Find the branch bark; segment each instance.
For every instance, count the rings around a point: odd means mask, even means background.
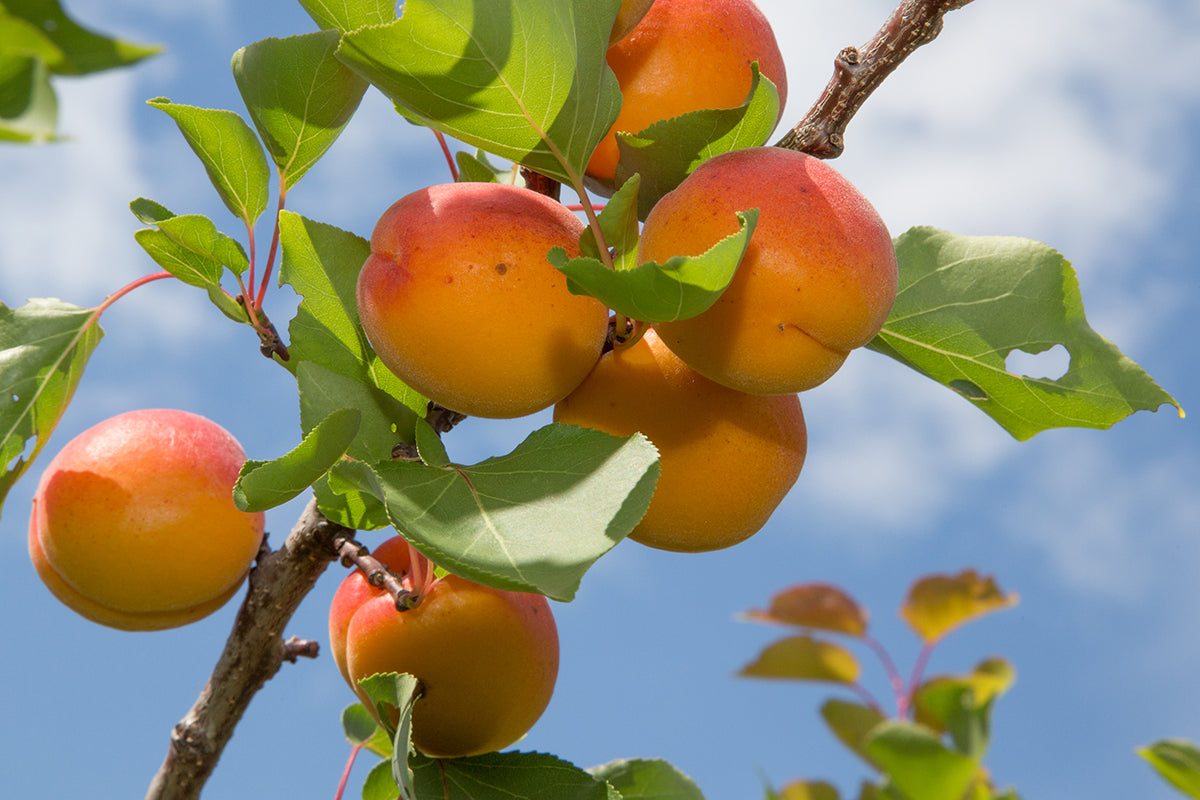
[[[310,502],[281,548],[272,552],[265,546],[249,576],[247,593],[223,652],[206,685],[189,713],[174,727],[167,756],[147,791],[146,800],[196,800],[253,695],[277,672],[284,661],[295,661],[298,656],[316,656],[316,643],[282,638],[282,630],[326,567],[339,556],[334,540],[348,537],[354,532],[321,516],[314,501]]]
[[[861,48],[847,47],[840,52],[835,60],[833,76],[820,97],[801,121],[778,142],[775,146],[802,151],[823,159],[835,158],[843,152],[845,131],[851,119],[870,95],[895,68],[916,49],[934,40],[942,30],[944,14],[966,5],[973,0],[903,0],[872,39]]]

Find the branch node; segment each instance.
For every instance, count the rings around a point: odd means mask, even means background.
[[[292,636],[283,642],[283,658],[290,663],[295,663],[300,657],[311,658],[316,658],[319,654],[319,643],[314,640],[303,639],[296,636]]]

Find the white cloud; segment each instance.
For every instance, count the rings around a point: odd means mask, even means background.
[[[1196,564],[1200,549],[1194,535],[1200,522],[1200,499],[1195,492],[1200,470],[1196,459],[1183,454],[1135,465],[1120,462],[1092,438],[1075,437],[1040,447],[1036,458],[1026,459],[1031,468],[1016,491],[1001,524],[1021,545],[1040,553],[1072,589],[1123,601],[1139,600],[1150,588],[1151,581],[1162,581],[1182,564]]]

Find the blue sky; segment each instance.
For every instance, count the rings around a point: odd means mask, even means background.
[[[1200,215],[1200,7],[1188,2],[982,0],[948,16],[942,38],[916,54],[870,99],[847,133],[847,152],[833,164],[871,198],[894,234],[923,223],[962,233],[1028,236],[1047,242],[1074,261],[1092,325],[1148,370],[1194,417],[1141,412],[1108,431],[1054,430],[1019,444],[960,398],[873,353],[855,354],[833,380],[802,397],[812,440],[804,474],[766,529],[741,546],[718,553],[682,557],[624,543],[597,564],[574,603],[554,606],[564,647],[556,698],[522,747],[550,751],[585,767],[620,757],[665,757],[693,776],[711,800],[756,796],[763,779],[826,778],[851,795],[864,772],[823,729],[815,710],[835,689],[746,681],[732,675],[780,632],[734,619],[789,584],[817,580],[838,583],[871,608],[873,630],[906,670],[917,647],[894,610],[912,580],[928,572],[978,568],[1021,596],[1020,604],[953,635],[933,656],[932,672],[961,671],[996,653],[1015,663],[1019,680],[997,708],[989,763],[997,780],[1030,797],[1175,797],[1133,753],[1135,747],[1168,735],[1200,740],[1200,581],[1200,435],[1196,433]],[[160,95],[191,105],[242,109],[228,66],[233,50],[260,38],[309,31],[310,20],[291,2],[75,0],[67,8],[95,27],[168,46],[167,54],[129,71],[59,83],[63,130],[73,141],[48,148],[0,148],[0,299],[17,306],[30,296],[56,296],[88,307],[153,266],[133,242],[129,199],[150,196],[174,210],[206,212],[230,233],[238,233],[170,119],[143,102]],[[26,519],[37,469],[9,497],[0,526],[0,602],[7,653],[0,661],[0,782],[7,797],[139,797],[161,761],[169,732],[202,688],[234,616],[234,605],[190,627],[156,634],[128,634],[93,626],[57,604],[37,580],[25,554]],[[105,315],[106,335],[46,456],[86,427],[129,408],[178,407],[211,416],[237,435],[252,458],[270,458],[292,448],[300,436],[293,382],[259,356],[255,338],[224,320],[196,290],[160,281],[123,300]],[[210,783],[205,797],[331,798],[346,754],[337,715],[353,699],[328,657],[284,668],[256,698]],[[401,121],[372,93],[343,137],[289,197],[289,208],[365,235],[386,206],[409,190],[448,179],[432,136]],[[867,40],[891,8],[890,0],[821,4],[762,0],[786,54],[790,95],[784,126],[798,119],[826,82],[837,50]],[[447,438],[452,456],[466,463],[504,452],[547,418],[503,423],[467,422]],[[307,599],[287,632],[324,640],[326,606],[342,573],[335,566]],[[268,515],[273,542],[281,541],[299,511],[295,503]],[[268,309],[282,328],[292,301],[280,291]],[[863,653],[868,686],[884,694],[883,676]]]

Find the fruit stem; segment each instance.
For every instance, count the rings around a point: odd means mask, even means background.
[[[261,310],[272,273],[280,241],[280,222],[281,214],[284,209],[287,192],[287,187],[281,175],[280,182],[280,187],[272,238],[268,254],[267,261],[254,303],[255,310]],[[251,286],[253,286],[253,277],[251,277]],[[250,266],[253,270],[253,259]]]
[[[900,710],[900,703],[898,698],[898,708],[903,716],[911,711],[914,704],[916,694],[934,648],[938,640],[924,642],[917,658],[906,691],[903,695],[904,701],[904,708]]]
[[[439,143],[447,164],[453,181],[457,182],[459,178],[459,173],[453,156],[444,135],[439,130],[432,130]]]
[[[351,747],[350,754],[340,779],[335,795],[334,800],[341,800],[347,785],[354,764],[357,756],[363,745],[361,744],[356,744]]]
[[[909,703],[904,681],[895,663],[886,649],[876,638],[863,634],[860,639],[866,646],[874,652],[881,663],[890,683],[893,692],[898,717],[906,717]]]

